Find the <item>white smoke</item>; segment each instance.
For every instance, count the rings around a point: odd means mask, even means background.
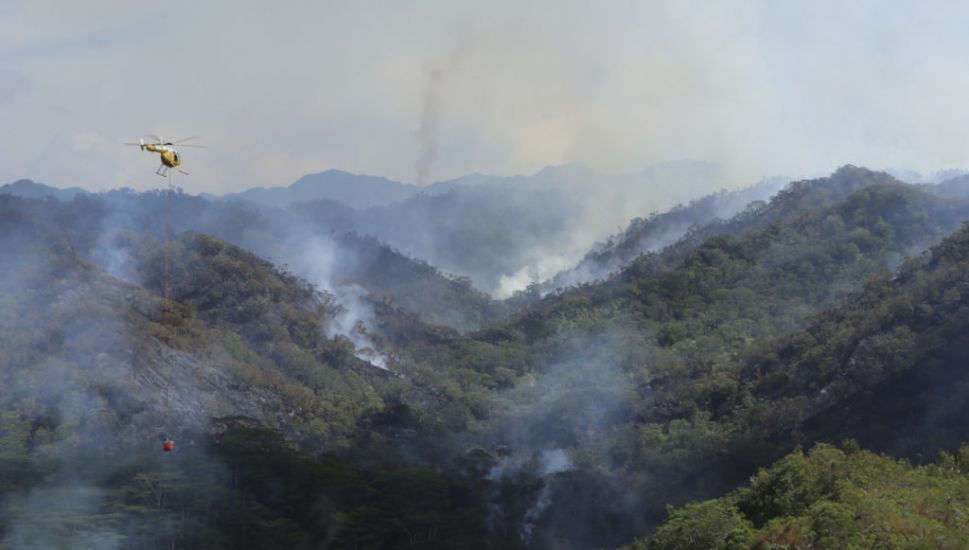
[[[380,351],[370,335],[367,327],[373,326],[374,314],[372,307],[366,302],[366,290],[355,284],[337,284],[334,275],[334,267],[337,260],[335,243],[320,236],[309,237],[301,247],[301,254],[297,260],[296,269],[318,288],[332,294],[341,308],[335,315],[332,322],[325,324],[326,335],[331,338],[337,335],[345,336],[354,344],[355,354],[357,358],[383,370],[390,370],[388,357]]]
[[[505,479],[514,479],[524,476],[537,477],[543,484],[534,501],[524,514],[518,525],[518,533],[523,542],[529,542],[537,523],[552,502],[555,490],[554,479],[556,475],[570,471],[574,468],[574,464],[566,451],[560,448],[542,449],[528,457],[513,454],[505,457],[492,468],[486,477],[489,481],[499,482]],[[500,510],[493,506],[491,514],[499,514]]]
[[[504,275],[500,277],[498,288],[493,292],[494,298],[503,299],[510,297],[515,293],[526,289],[529,285],[546,281],[555,275],[573,266],[576,260],[576,253],[567,255],[561,254],[550,254],[544,257],[540,256],[511,275]]]

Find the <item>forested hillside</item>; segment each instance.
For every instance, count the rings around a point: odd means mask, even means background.
[[[349,226],[335,231],[304,222],[301,213],[308,205],[297,206],[290,210],[271,209],[260,211],[243,202],[213,202],[177,191],[168,199],[163,192],[134,193],[128,189],[98,194],[85,194],[61,202],[52,198],[25,200],[16,195],[6,197],[4,207],[12,223],[19,219],[27,220],[68,241],[73,250],[124,280],[139,283],[125,242],[128,232],[163,240],[167,223],[173,236],[189,230],[209,234],[250,251],[296,273],[318,288],[364,301],[391,301],[427,322],[467,331],[504,314],[502,306],[470,286],[468,279],[446,275],[433,266],[407,257],[371,237],[351,233]],[[29,194],[43,193],[45,189],[34,186]]]
[[[130,547],[257,548],[309,546],[324,542],[339,547],[432,543],[450,547],[514,547],[518,542],[483,530],[483,496],[468,490],[455,478],[391,456],[348,459],[361,436],[373,437],[363,426],[408,403],[430,415],[445,404],[431,383],[413,384],[421,370],[402,369],[389,357],[384,371],[346,335],[326,336],[341,307],[331,296],[247,252],[206,235],[186,232],[169,245],[173,303],[166,322],[158,289],[164,252],[161,240],[129,231],[117,234],[110,250],[123,254],[137,284],[121,281],[81,255],[98,241],[98,217],[60,203],[6,197],[2,197],[3,276],[0,280],[0,396],[1,546],[6,547]],[[160,443],[167,438],[176,440],[176,453],[162,455]]]
[[[965,513],[969,502],[969,447],[964,446],[954,455],[943,452],[937,462],[917,466],[861,450],[853,440],[846,440],[840,449],[820,444],[806,454],[799,449],[751,478],[750,485],[719,499],[690,504],[670,511],[670,517],[651,538],[630,544],[624,550],[730,550],[776,548],[799,550],[818,548],[923,548],[954,550],[969,546],[969,524]]]
[[[606,278],[622,269],[645,253],[658,251],[678,241],[689,232],[698,230],[717,221],[728,220],[744,210],[755,211],[765,206],[764,200],[783,187],[785,181],[780,178],[770,178],[750,187],[734,191],[721,191],[692,201],[685,205],[678,205],[666,212],[653,212],[648,218],[635,218],[622,233],[610,237],[607,241],[589,251],[577,265],[556,275],[540,286],[545,290],[553,290]]]
[[[297,547],[576,548],[682,544],[687,531],[723,544],[823,544],[830,540],[891,540],[905,522],[946,538],[961,528],[957,520],[931,523],[923,509],[894,508],[849,488],[879,468],[920,487],[937,478],[958,491],[961,477],[947,473],[960,459],[912,470],[866,453],[817,447],[809,459],[795,454],[722,500],[683,508],[645,540],[667,517],[666,508],[727,494],[797,446],[853,438],[866,448],[918,461],[964,442],[966,305],[969,287],[969,199],[942,189],[904,184],[882,173],[846,166],[827,178],[794,182],[765,203],[691,230],[671,245],[641,255],[608,280],[500,305],[475,290],[470,282],[404,257],[369,236],[325,232],[305,219],[314,204],[260,213],[238,203],[215,204],[176,193],[168,266],[173,304],[164,320],[161,290],[165,268],[164,195],[116,192],[61,201],[0,196],[0,370],[5,390],[0,394],[3,542],[6,546],[205,547]],[[762,492],[792,467],[807,496],[785,509],[791,495]],[[810,469],[819,461],[839,465],[833,481]],[[161,437],[176,438],[177,453],[161,454]],[[928,509],[945,509],[934,491],[925,496]],[[885,484],[885,496],[909,490]]]
[[[167,322],[162,321],[162,301],[158,293],[163,251],[160,241],[126,235],[137,269],[144,274],[144,287],[123,282],[80,256],[58,230],[22,220],[15,225],[6,217],[5,277],[2,282],[2,363],[7,384],[3,399],[6,410],[18,410],[24,422],[64,437],[79,438],[78,444],[117,447],[168,431],[204,430],[212,417],[243,413],[275,427],[287,427],[294,433],[319,428],[311,437],[323,446],[328,438],[350,438],[356,416],[377,405],[373,387],[388,377],[372,373],[378,369],[354,357],[354,345],[345,337],[326,338],[324,328],[339,310],[333,299],[293,276],[275,271],[269,263],[205,235],[189,235],[171,244],[174,301]],[[89,427],[97,439],[84,441]]]
[[[969,100],[969,3],[805,1],[421,2],[0,2],[0,550],[493,550],[969,550]]]
[[[770,442],[774,434],[790,436],[792,427],[773,395],[751,395],[744,375],[746,358],[813,318],[816,313],[864,289],[865,281],[896,269],[905,257],[939,241],[969,216],[966,202],[940,199],[884,175],[848,167],[829,178],[792,184],[761,210],[697,232],[720,233],[697,243],[695,235],[657,255],[644,257],[607,284],[586,286],[544,299],[510,323],[484,330],[461,344],[412,350],[412,360],[446,366],[468,392],[498,391],[492,406],[478,412],[478,421],[497,444],[515,445],[524,440],[530,448],[561,449],[588,461],[580,467],[584,481],[572,481],[543,517],[545,533],[577,541],[618,533],[609,521],[625,526],[659,520],[663,504],[725,490],[797,443],[787,438],[774,449],[747,448],[749,441]],[[602,523],[575,524],[567,519],[583,512],[580,503],[604,491],[612,505],[599,508]]]

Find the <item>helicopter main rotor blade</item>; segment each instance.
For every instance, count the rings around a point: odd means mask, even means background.
[[[177,144],[196,139],[198,139],[200,136],[197,135],[189,137],[180,139],[172,142],[173,144]]]
[[[208,147],[204,145],[186,144],[179,144],[178,147],[179,148],[187,147],[192,148],[206,148]]]

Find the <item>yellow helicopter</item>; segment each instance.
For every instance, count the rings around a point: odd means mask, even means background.
[[[167,177],[170,169],[174,168],[179,172],[188,176],[188,173],[178,168],[181,164],[181,157],[176,147],[185,147],[206,148],[202,145],[184,143],[198,138],[200,136],[194,136],[173,141],[165,141],[160,137],[153,135],[147,135],[146,137],[153,141],[146,142],[144,138],[141,138],[138,143],[129,142],[124,144],[131,146],[139,146],[142,151],[147,151],[160,154],[161,164],[156,172],[159,176]]]

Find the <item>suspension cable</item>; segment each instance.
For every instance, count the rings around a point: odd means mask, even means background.
[[[170,268],[170,255],[171,225],[170,221],[173,190],[171,170],[167,173],[168,179],[168,188],[166,193],[164,210],[165,214],[164,254],[163,265],[162,290],[163,294],[162,311],[162,319],[163,323],[167,323],[170,306],[171,291]]]

